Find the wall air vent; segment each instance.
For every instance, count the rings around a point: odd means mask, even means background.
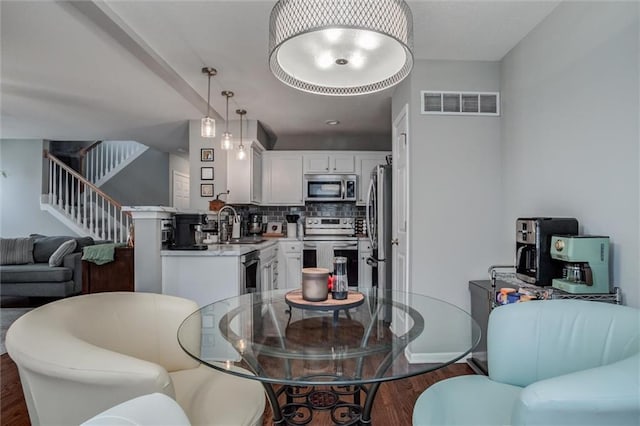
[[[421,114],[449,115],[465,115],[500,116],[500,96],[499,92],[466,92],[444,91],[421,91]]]

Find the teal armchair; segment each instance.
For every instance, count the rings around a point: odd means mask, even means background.
[[[489,376],[462,376],[438,382],[423,392],[416,402],[413,413],[414,426],[439,425],[640,425],[640,310],[625,306],[590,301],[570,300],[548,300],[505,305],[492,310],[489,321],[487,341]]]

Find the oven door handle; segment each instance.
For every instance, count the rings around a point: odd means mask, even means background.
[[[352,249],[357,250],[357,243],[352,243],[354,244],[333,245],[333,249]]]

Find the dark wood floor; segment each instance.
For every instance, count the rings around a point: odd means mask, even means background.
[[[373,409],[372,416],[375,425],[411,425],[413,405],[422,391],[434,383],[447,378],[460,375],[475,374],[466,364],[461,363],[452,365],[436,371],[406,379],[385,383],[380,386]],[[1,408],[0,415],[0,425],[5,426],[25,426],[30,425],[26,406],[16,366],[7,354],[1,354],[0,359],[0,382],[1,386],[0,401]],[[328,413],[314,413],[314,418],[311,424],[320,426],[332,424]],[[271,408],[267,405],[263,425],[271,425]]]

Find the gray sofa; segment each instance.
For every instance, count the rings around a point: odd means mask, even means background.
[[[44,297],[65,297],[80,293],[82,289],[82,247],[95,244],[94,240],[90,237],[55,236],[51,237],[37,234],[33,234],[29,236],[33,241],[33,263],[13,264],[6,264],[0,265],[0,295],[5,296]],[[72,239],[76,239],[76,246],[73,252],[64,256],[60,266],[49,266],[49,259],[61,244]]]

